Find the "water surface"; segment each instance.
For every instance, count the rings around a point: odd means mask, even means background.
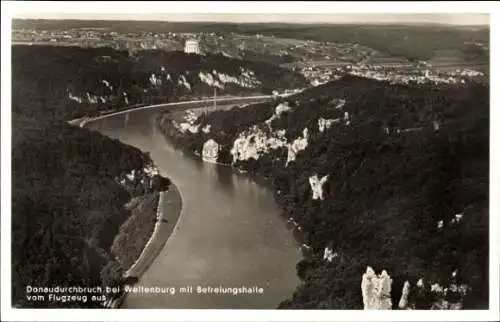
[[[86,127],[95,130],[150,153],[151,157],[162,173],[172,179],[181,192],[183,199],[183,209],[176,227],[167,243],[136,286],[155,287],[176,287],[175,295],[164,294],[130,293],[124,303],[123,308],[182,308],[186,309],[209,308],[274,309],[282,300],[291,297],[299,282],[295,267],[301,256],[298,244],[289,230],[269,189],[234,171],[228,167],[204,163],[186,155],[172,147],[154,125],[154,120],[161,111],[157,109],[141,110],[94,121]],[[226,287],[257,287],[265,289],[262,295],[212,295],[196,294],[197,286]],[[179,287],[193,286],[193,294],[179,294]]]

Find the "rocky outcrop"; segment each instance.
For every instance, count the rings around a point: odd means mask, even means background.
[[[334,254],[333,250],[328,247],[326,247],[324,251],[324,254],[323,259],[329,262],[332,262],[334,258],[338,257],[338,254],[335,252]]]
[[[270,126],[273,120],[279,118],[282,113],[287,111],[291,110],[291,108],[288,104],[288,102],[283,102],[285,103],[281,103],[275,107],[275,113],[267,120],[264,122],[269,126]]]
[[[345,111],[344,114],[344,120],[346,125],[349,125],[350,123],[350,119],[349,112]]]
[[[345,99],[333,99],[331,102],[331,104],[335,105],[335,108],[338,109],[343,109],[344,105],[345,107],[346,101]]]
[[[288,152],[286,164],[287,166],[291,161],[295,161],[296,155],[298,152],[304,150],[308,145],[308,130],[306,127],[303,131],[303,136],[298,138],[294,140],[292,144],[288,144],[287,146],[288,148]]]
[[[236,76],[232,76],[224,73],[219,72],[216,70],[212,70],[212,72],[199,72],[198,75],[200,81],[212,87],[216,87],[224,90],[226,84],[233,84],[243,88],[254,88],[261,84],[259,80],[255,76],[254,71],[246,70],[240,67],[240,75]]]
[[[86,94],[88,102],[92,104],[96,104],[98,101],[98,100],[97,96],[93,95],[91,95],[91,94],[87,92]]]
[[[205,83],[206,84],[209,86],[217,87],[218,88],[223,89],[224,87],[212,74],[203,72],[199,72],[198,76],[201,82]]]
[[[402,293],[400,300],[398,304],[398,307],[402,309],[406,308],[408,305],[408,298],[410,290],[410,283],[407,281],[406,280],[403,286]]]
[[[362,278],[361,288],[362,292],[364,308],[366,310],[373,309],[384,310],[388,310],[392,309],[392,303],[390,295],[391,291],[392,284],[392,280],[388,274],[384,269],[381,274],[377,276],[374,271],[371,267],[367,267],[367,269]]]
[[[82,98],[78,97],[79,96],[75,96],[70,92],[68,92],[68,97],[69,99],[77,102],[78,103],[83,103],[83,102]]]
[[[244,161],[254,158],[252,159],[258,160],[260,155],[268,152],[272,149],[277,149],[287,145],[283,132],[272,133],[268,134],[256,126],[253,126],[250,130],[240,133],[238,138],[234,141],[233,146],[230,152],[233,157],[233,163],[240,161]]]
[[[208,124],[202,128],[202,132],[206,134],[208,134],[210,132],[211,126],[212,125]]]
[[[449,224],[453,225],[461,222],[464,214],[462,213],[456,213],[453,218],[449,221]],[[439,229],[443,229],[445,223],[444,220],[440,220],[439,222],[438,220],[437,227]]]
[[[398,307],[401,309],[420,309],[443,310],[458,310],[463,308],[463,300],[470,288],[465,284],[458,284],[456,281],[457,272],[456,270],[451,273],[452,278],[451,282],[447,287],[437,282],[430,283],[422,278],[420,278],[413,288],[408,281],[405,282],[403,287],[402,294]],[[419,307],[417,302],[422,302],[422,299],[425,304],[430,302],[429,306],[423,307]],[[408,298],[410,293],[412,300]]]
[[[198,118],[194,112],[190,110],[185,111],[184,119],[187,121],[179,124],[175,121],[172,121],[173,124],[180,132],[185,133],[189,131],[191,133],[198,133],[200,126],[200,124],[196,124]]]
[[[179,130],[184,133],[187,131],[188,131],[194,134],[194,133],[198,133],[199,127],[199,125],[194,125],[187,123],[182,123],[178,125]]]
[[[324,130],[329,129],[332,124],[338,122],[340,122],[340,119],[329,119],[319,118],[318,121],[318,127],[320,132],[324,132]]]
[[[150,76],[149,80],[152,86],[160,86],[162,83],[161,78],[157,78],[155,74],[154,73]]]
[[[219,148],[219,144],[215,141],[212,138],[204,143],[202,150],[202,157],[203,161],[212,163],[216,163],[218,158]]]
[[[141,169],[132,169],[130,172],[121,174],[120,176],[115,178],[115,181],[122,185],[124,187],[128,187],[131,183],[133,187],[138,184],[147,184],[144,187],[151,189],[153,184],[152,180],[154,176],[160,175],[160,172],[158,168],[152,164],[147,164]]]
[[[110,82],[106,80],[102,80],[102,82],[109,90],[113,91],[113,87]]]
[[[459,223],[462,220],[463,214],[464,213],[457,213],[459,214],[455,214],[454,218],[451,221],[452,225],[453,224]]]
[[[324,200],[323,193],[323,186],[326,182],[328,178],[328,175],[323,176],[320,180],[317,175],[314,175],[309,178],[309,182],[313,193],[312,199],[315,200]]]
[[[186,89],[191,90],[191,85],[187,80],[184,75],[181,75],[178,80],[178,85],[181,86],[185,87]]]

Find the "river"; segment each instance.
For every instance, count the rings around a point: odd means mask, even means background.
[[[175,294],[129,293],[122,307],[129,308],[235,309],[275,309],[281,301],[291,297],[299,282],[295,267],[301,257],[299,245],[280,214],[280,210],[268,188],[258,184],[228,167],[205,163],[186,155],[171,146],[154,125],[154,120],[163,107],[133,111],[126,114],[116,115],[91,122],[87,127],[148,152],[160,171],[177,185],[183,197],[183,209],[173,233],[157,257],[135,286],[176,288]],[[197,294],[197,286],[208,287],[254,287],[263,288],[263,294],[232,295],[228,294]],[[193,293],[180,294],[180,287],[193,286]]]

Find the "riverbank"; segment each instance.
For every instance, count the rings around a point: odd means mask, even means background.
[[[309,257],[312,253],[312,248],[305,243],[307,239],[300,225],[292,218],[286,215],[280,196],[280,192],[274,184],[272,178],[263,175],[259,173],[251,173],[238,167],[219,162],[210,162],[203,160],[203,162],[216,164],[222,166],[230,168],[239,175],[241,175],[250,179],[270,191],[276,201],[280,206],[280,216],[286,223],[287,228],[292,231],[295,240],[301,245],[300,249],[304,258]],[[164,113],[155,119],[154,125],[167,141],[177,149],[181,150],[185,154],[193,158],[202,160],[201,155],[198,153],[192,151],[192,147],[187,140],[185,141],[186,138],[171,122],[176,120],[169,113]]]
[[[156,220],[155,216],[159,208],[162,192],[154,192],[133,198],[125,207],[130,211],[130,215],[126,221],[120,227],[118,233],[115,237],[111,248],[111,252],[125,270],[133,266],[139,259],[142,253],[149,242],[151,236],[154,232]]]
[[[177,186],[172,181],[166,190],[152,195],[154,200],[149,200],[148,204],[140,208],[140,201],[137,208],[127,222],[120,228],[120,232],[115,238],[115,242],[125,235],[129,236],[131,232],[127,229],[127,225],[132,226],[138,222],[143,222],[142,218],[138,219],[140,215],[147,216],[151,211],[151,203],[156,204],[155,210],[151,215],[151,227],[147,226],[139,227],[142,236],[137,236],[134,241],[122,241],[122,244],[131,244],[137,248],[142,250],[138,256],[132,255],[135,260],[132,264],[130,260],[125,261],[126,266],[131,265],[124,273],[122,277],[121,286],[130,285],[135,284],[154,261],[170,237],[174,232],[182,212],[182,196]],[[116,308],[121,306],[127,294],[123,293],[119,293],[119,295],[106,301],[103,306],[107,308]],[[78,126],[83,128],[90,123],[95,120],[111,116],[112,114],[93,118],[84,118],[71,121],[70,124]],[[117,253],[123,252],[125,248],[115,244],[114,247]],[[128,253],[126,257],[131,258]],[[149,219],[145,221],[148,223]]]
[[[124,277],[126,279],[138,279],[147,269],[152,263],[176,228],[182,209],[182,198],[179,190],[172,182],[168,190],[160,193],[156,217],[156,221],[155,226],[150,238],[144,248],[141,254],[135,263],[125,272]]]
[[[143,249],[139,257],[124,274],[121,287],[121,292],[115,297],[110,299],[103,304],[104,307],[113,309],[118,308],[122,305],[125,300],[127,295],[124,291],[124,287],[136,284],[140,278],[154,262],[168,240],[176,230],[182,210],[182,197],[180,192],[176,185],[171,183],[168,190],[160,192],[156,216],[156,221],[151,235]]]

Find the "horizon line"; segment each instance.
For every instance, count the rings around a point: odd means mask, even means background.
[[[95,21],[118,22],[140,22],[163,23],[200,23],[223,24],[232,24],[236,25],[247,24],[266,24],[289,25],[414,25],[434,25],[460,27],[490,27],[491,23],[471,24],[459,24],[448,22],[416,21],[410,21],[406,22],[402,21],[385,21],[375,22],[377,21],[362,23],[364,22],[318,22],[298,21],[294,22],[276,21],[243,21],[239,22],[231,21],[194,20],[153,20],[145,19],[101,18],[56,18],[58,17],[50,18],[20,17],[12,17],[12,21],[16,20],[29,21],[27,20],[46,21],[83,21],[88,22]]]

